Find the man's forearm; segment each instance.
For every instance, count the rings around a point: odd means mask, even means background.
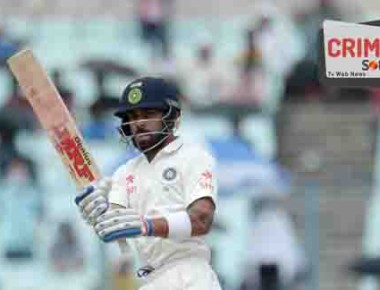
[[[153,224],[153,236],[165,238],[169,237],[168,236],[169,231],[168,224],[167,220],[164,218],[155,218],[152,220]]]
[[[207,198],[203,198],[195,202],[193,205],[188,208],[188,213],[191,221],[192,229],[192,236],[206,235],[210,231],[213,220],[215,207],[211,199]]]
[[[157,218],[152,219],[153,229],[153,236],[167,238],[173,235],[177,235],[173,231],[184,230],[181,232],[186,233],[187,231],[189,236],[198,236],[207,234],[210,231],[213,220],[215,207],[213,201],[209,198],[203,198],[194,202],[186,211],[170,214],[165,217]],[[183,229],[179,228],[183,225]]]

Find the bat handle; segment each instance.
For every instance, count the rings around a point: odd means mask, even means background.
[[[134,236],[140,234],[141,230],[140,232],[136,232],[136,231],[134,228],[132,233],[130,230],[125,230],[119,231],[110,235],[107,237],[105,237],[105,242],[112,239],[113,240],[115,240],[116,237],[121,253],[124,254],[128,252],[129,246],[125,238],[129,236]],[[128,204],[128,208],[130,208],[130,201],[129,196],[128,194],[127,200]],[[111,207],[114,208],[118,208],[121,206],[114,204],[112,204]]]
[[[120,239],[119,241],[118,239],[118,244],[121,252],[122,254],[126,254],[128,251],[128,245],[126,240],[122,239]]]

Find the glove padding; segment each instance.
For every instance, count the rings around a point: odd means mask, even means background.
[[[153,231],[153,224],[151,219],[145,218],[136,213],[133,209],[118,208],[116,209],[110,209],[106,212],[97,218],[95,223],[94,228],[96,232],[102,241],[107,242],[111,242],[123,238],[131,238],[141,236],[148,236],[152,235]]]
[[[97,182],[87,187],[85,187],[83,191],[76,196],[75,202],[79,208],[82,217],[89,225],[94,225],[97,218],[105,212],[106,212],[109,207],[108,198],[108,194],[112,187],[112,182],[110,178],[102,178]]]

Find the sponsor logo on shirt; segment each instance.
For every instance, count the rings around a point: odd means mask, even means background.
[[[136,192],[136,187],[134,183],[135,179],[135,177],[131,174],[126,177],[126,190],[128,195]]]
[[[206,170],[201,175],[200,182],[200,186],[205,189],[213,190],[214,188],[214,186],[212,184],[213,175],[210,171]]]

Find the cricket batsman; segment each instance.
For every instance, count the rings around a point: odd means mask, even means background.
[[[111,178],[104,178],[83,190],[75,200],[85,221],[93,226],[100,239],[105,242],[111,242],[121,239],[133,239],[138,250],[143,267],[138,270],[137,274],[144,282],[140,290],[221,290],[216,274],[210,266],[210,250],[204,239],[205,235],[209,232],[212,224],[216,205],[217,188],[214,170],[215,164],[213,157],[201,146],[185,143],[173,133],[178,125],[181,111],[177,90],[162,78],[143,77],[134,81],[125,88],[121,98],[119,107],[115,114],[122,121],[119,130],[123,138],[131,143],[141,154],[120,166]]]

